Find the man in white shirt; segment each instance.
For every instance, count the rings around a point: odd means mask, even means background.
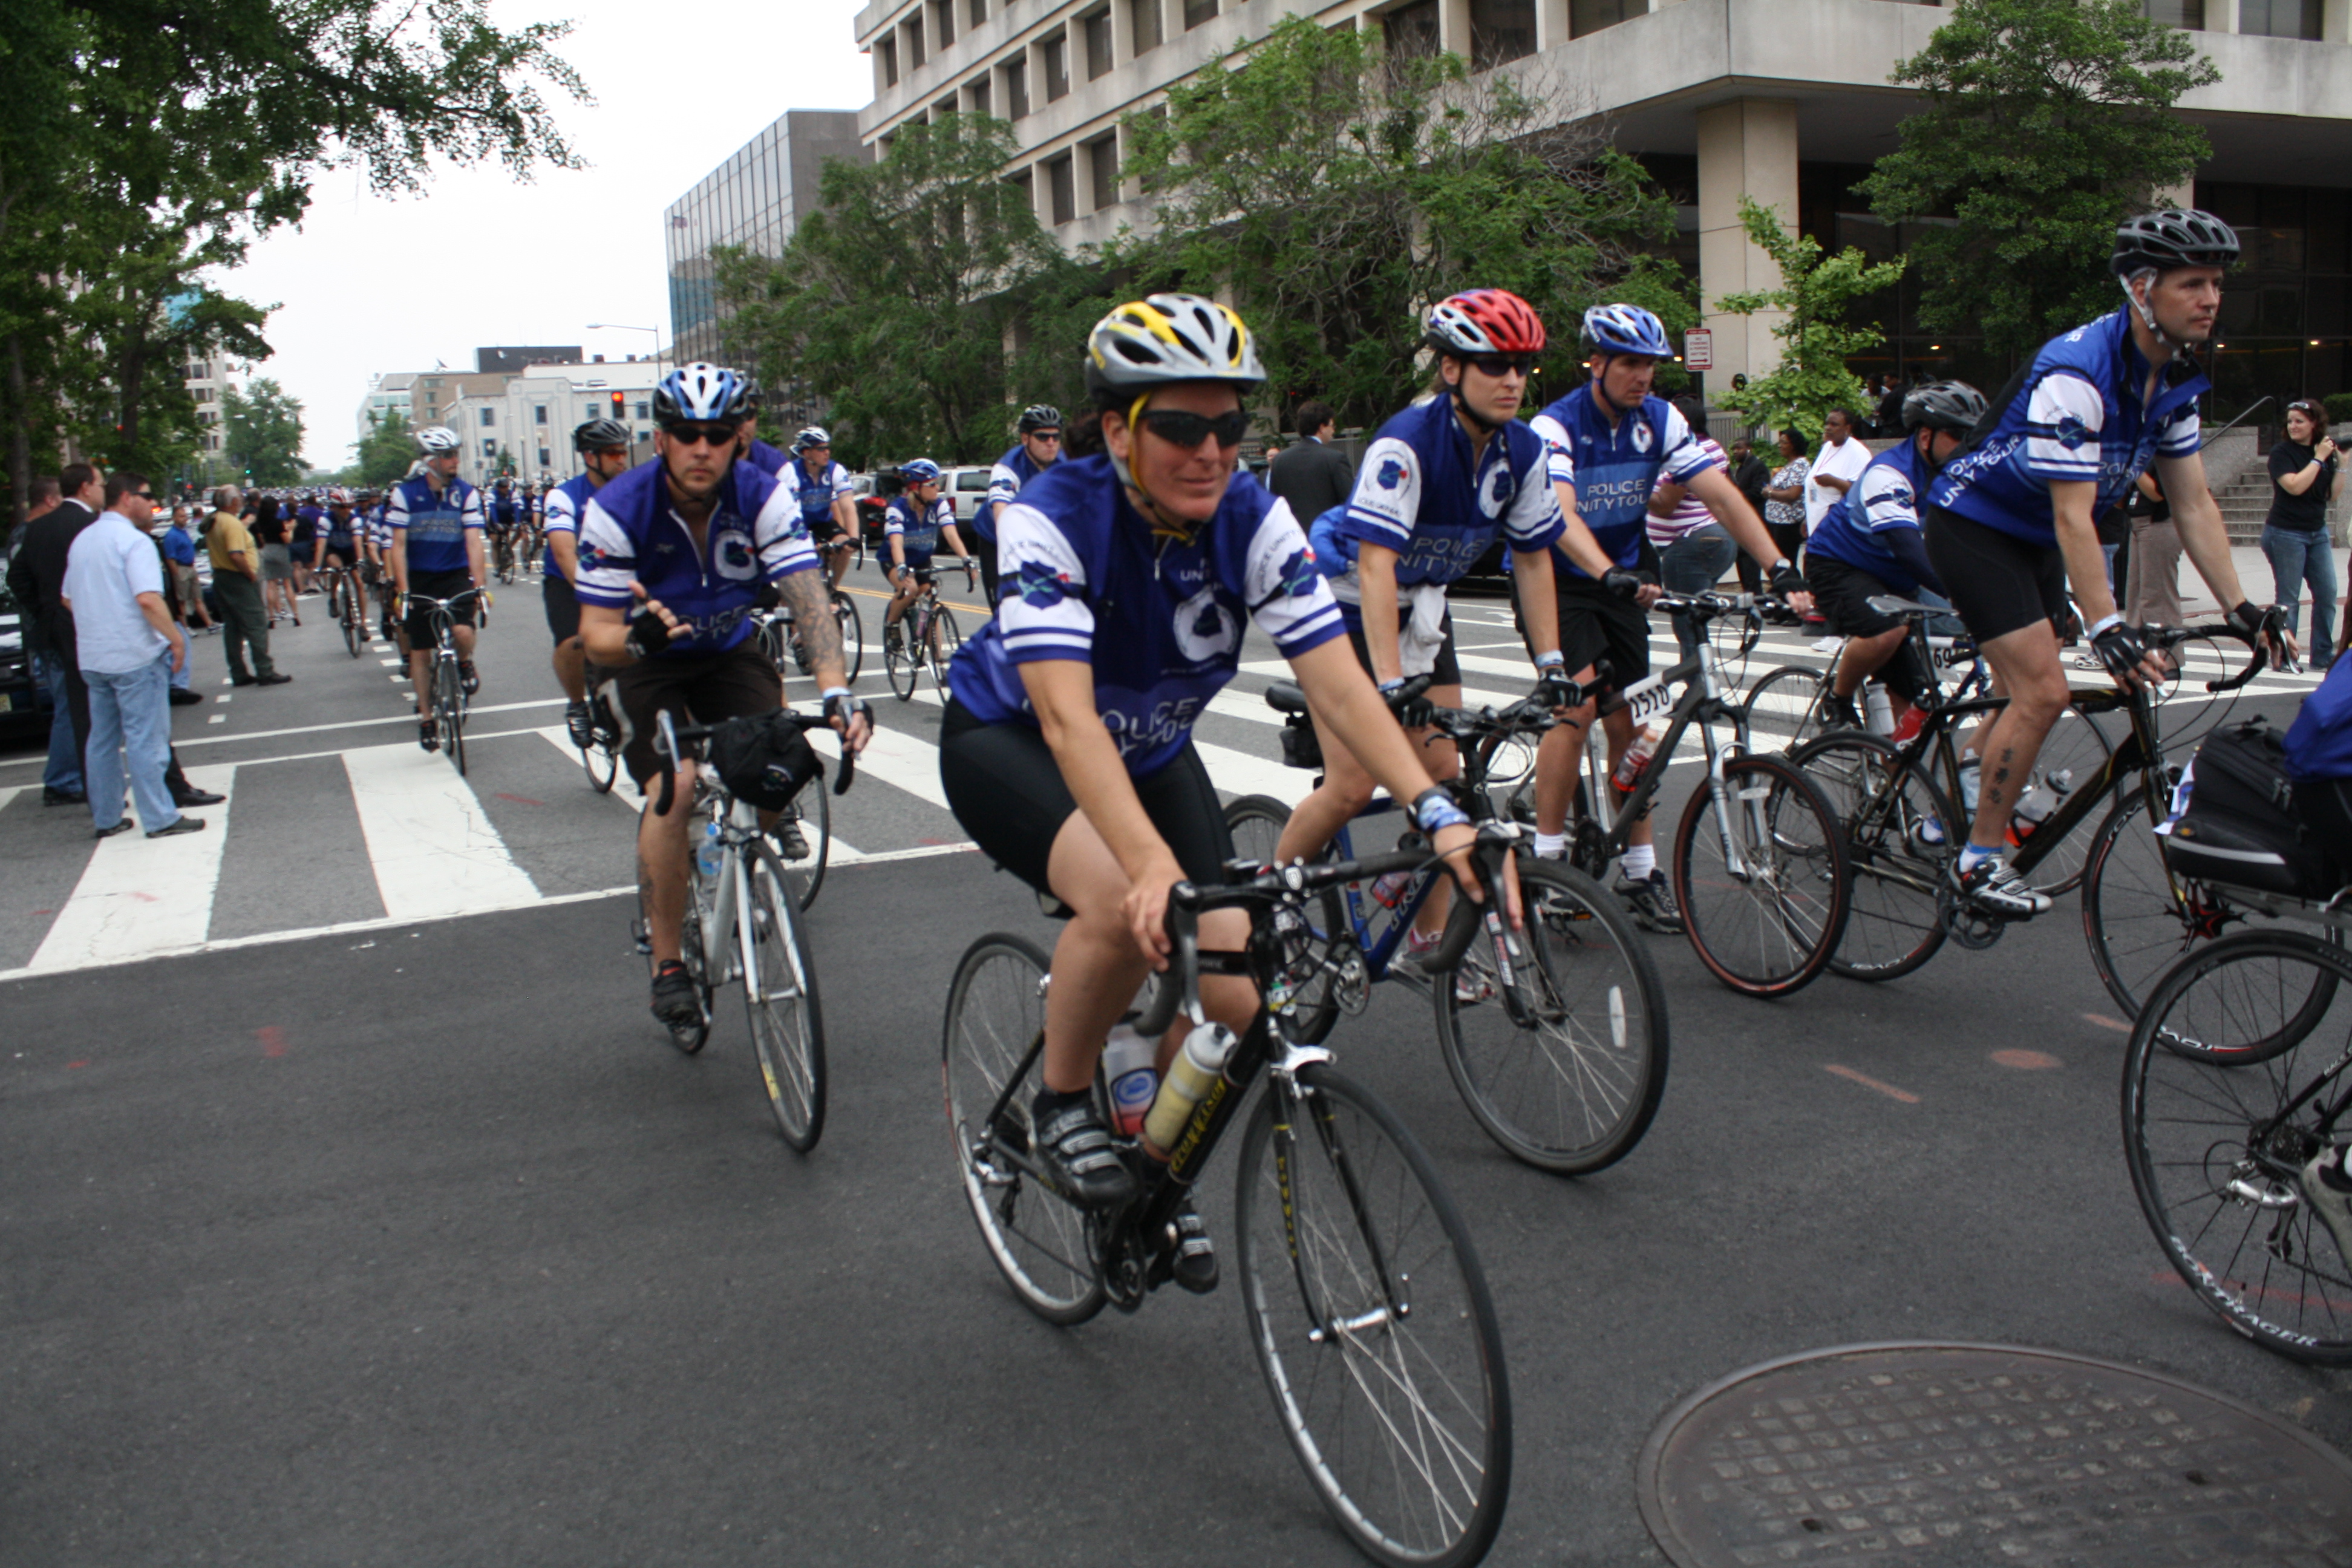
[[[79,667],[89,693],[91,723],[84,761],[85,786],[99,839],[129,828],[124,799],[125,778],[149,839],[201,830],[205,823],[180,811],[164,779],[170,762],[169,679],[186,662],[186,643],[164,601],[161,556],[147,531],[155,511],[152,492],[144,476],[125,470],[107,478],[103,513],[72,540],[59,603],[73,617]]]
[[[1808,539],[1820,526],[1832,508],[1838,504],[1872,460],[1872,452],[1855,435],[1855,416],[1845,409],[1833,409],[1825,416],[1822,448],[1814,458],[1804,491],[1805,523]],[[1826,637],[1814,645],[1817,652],[1833,652],[1843,639]],[[1818,624],[1818,610],[1805,621],[1809,627]]]

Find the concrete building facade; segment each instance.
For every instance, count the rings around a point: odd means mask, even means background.
[[[1642,157],[1680,203],[1679,252],[1697,275],[1704,301],[1777,283],[1777,270],[1738,226],[1740,195],[1777,207],[1826,244],[1893,255],[1903,237],[1874,219],[1852,187],[1895,142],[1916,94],[1887,84],[1894,63],[1920,51],[1944,18],[1939,5],[1906,0],[870,0],[853,25],[873,68],[874,100],[856,116],[860,138],[879,146],[901,125],[957,110],[1010,120],[1020,149],[1014,171],[1050,231],[1071,247],[1150,223],[1150,203],[1119,174],[1123,118],[1163,100],[1169,89],[1295,11],[1333,26],[1382,28],[1391,47],[1447,47],[1483,68],[1510,71],[1568,120],[1606,115],[1621,149]],[[2214,153],[2184,196],[2213,208],[2248,233],[2250,253],[2226,305],[2216,376],[2221,386],[2322,393],[2352,386],[2346,302],[2352,290],[2352,0],[2146,0],[2157,18],[2191,28],[2222,79],[2184,100],[2180,111],[2208,131]],[[1918,330],[1914,294],[1892,309],[1885,370],[1983,374],[1966,344]],[[1776,352],[1769,317],[1735,318],[1708,310],[1717,379],[1769,369]]]
[[[520,482],[535,483],[542,478],[560,482],[583,471],[571,442],[573,427],[593,418],[613,417],[630,428],[634,454],[641,458],[651,455],[653,392],[664,365],[650,357],[532,366],[520,373],[436,376],[442,384],[426,390],[436,397],[434,423],[446,425],[463,438],[459,474],[477,485],[487,485],[511,461],[511,470]]]

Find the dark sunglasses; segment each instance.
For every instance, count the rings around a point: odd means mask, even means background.
[[[1246,433],[1250,418],[1245,411],[1238,409],[1213,417],[1179,410],[1149,410],[1140,416],[1143,426],[1160,438],[1181,447],[1194,448],[1213,436],[1222,447],[1238,447]]]
[[[147,500],[152,502],[157,499],[152,490],[142,490],[135,493],[138,499]]]
[[[627,458],[630,448],[622,445],[612,445],[591,448],[594,455],[605,458]]]
[[[683,423],[666,426],[667,432],[672,440],[685,446],[706,444],[715,448],[732,445],[739,439],[740,428],[735,423]]]
[[[1529,374],[1537,358],[1529,353],[1510,355],[1482,355],[1471,357],[1467,362],[1488,378],[1497,379],[1513,373],[1525,376]]]
[[[1043,441],[1059,443],[1062,439],[1062,433],[1057,430],[1038,430],[1031,433],[1031,438]]]

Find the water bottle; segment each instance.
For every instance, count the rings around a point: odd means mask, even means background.
[[[1159,1084],[1152,1043],[1138,1034],[1132,1026],[1123,1022],[1111,1030],[1103,1053],[1102,1070],[1108,1085],[1114,1127],[1120,1135],[1133,1136],[1139,1132],[1153,1103]]]
[[[1369,890],[1371,897],[1382,908],[1395,909],[1404,898],[1413,880],[1415,873],[1408,869],[1383,874],[1373,881]],[[1418,833],[1408,833],[1400,837],[1398,845],[1400,850],[1422,848],[1425,842]]]
[[[702,834],[696,846],[695,859],[698,875],[707,879],[717,878],[722,867],[723,856],[720,845],[720,828],[716,819],[705,822]]]
[[[1143,1133],[1147,1152],[1163,1162],[1169,1158],[1200,1100],[1209,1092],[1238,1042],[1234,1033],[1221,1024],[1209,1023],[1193,1029],[1171,1062],[1144,1121]]]
[[[2008,836],[2011,845],[2019,844],[2031,836],[2056,809],[2071,788],[2072,770],[2061,770],[2037,781],[2015,806]]]
[[[1892,736],[1895,727],[1890,699],[1886,688],[1881,682],[1870,682],[1865,689],[1865,728],[1869,733],[1881,736]]]
[[[1978,805],[1980,788],[1980,759],[1972,752],[1964,751],[1959,764],[1959,778],[1964,813],[1972,818]]]
[[[1634,790],[1643,772],[1655,753],[1664,735],[1663,727],[1654,721],[1636,734],[1612,777],[1612,785],[1621,794],[1630,795]]]

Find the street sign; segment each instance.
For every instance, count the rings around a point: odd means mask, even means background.
[[[1685,331],[1685,369],[1692,371],[1705,371],[1712,368],[1712,334],[1710,329],[1697,328]]]

